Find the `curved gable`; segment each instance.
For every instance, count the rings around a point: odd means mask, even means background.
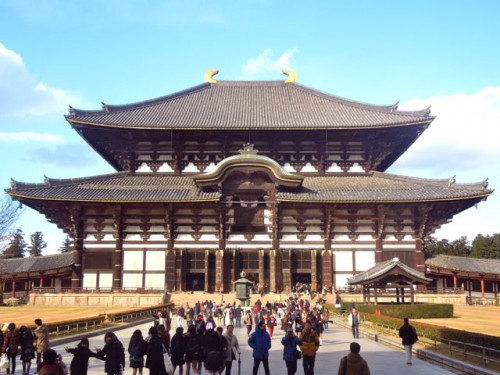
[[[304,177],[299,175],[287,172],[284,168],[271,158],[257,154],[258,150],[254,149],[252,144],[245,144],[243,149],[239,150],[240,154],[226,158],[219,163],[210,171],[193,177],[196,184],[202,188],[207,188],[222,185],[233,170],[250,169],[267,174],[270,180],[279,186],[283,186],[289,188],[299,188],[302,184]]]

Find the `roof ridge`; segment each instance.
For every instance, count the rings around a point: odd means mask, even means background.
[[[98,110],[83,110],[74,108],[70,106],[70,114],[65,116],[67,118],[71,118],[75,116],[88,114],[111,113],[119,111],[125,111],[146,107],[162,102],[172,100],[203,89],[210,87],[211,83],[204,83],[165,95],[150,99],[125,104],[113,105],[102,102],[102,109]]]
[[[363,109],[371,111],[380,111],[386,113],[393,113],[400,114],[404,116],[411,116],[424,117],[430,120],[434,119],[434,116],[430,116],[430,107],[421,110],[409,111],[404,111],[398,110],[399,102],[387,105],[378,105],[347,98],[329,93],[325,91],[316,89],[297,83],[292,83],[290,84],[299,89],[306,91],[311,94],[327,99],[336,101],[349,106]]]

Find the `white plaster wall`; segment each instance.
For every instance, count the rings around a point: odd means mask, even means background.
[[[142,279],[143,275],[141,274],[129,273],[124,272],[123,275],[122,284],[124,289],[133,289],[142,288]]]
[[[143,262],[143,251],[130,251],[128,250],[123,252],[123,270],[128,271],[142,271],[144,267]]]
[[[352,277],[352,275],[344,274],[336,274],[335,277],[335,287],[344,289],[349,287],[348,286],[347,279],[351,277]]]
[[[336,272],[337,271],[352,271],[353,269],[352,255],[352,251],[333,251],[335,261],[334,263]]]
[[[355,258],[356,270],[357,272],[361,271],[365,271],[375,265],[375,251],[356,251],[355,254]]]
[[[100,273],[99,276],[99,288],[102,289],[111,289],[113,284],[113,274],[111,273]]]
[[[84,272],[83,275],[83,288],[91,289],[95,289],[97,285],[97,273],[93,272]]]
[[[145,269],[148,271],[160,271],[165,270],[165,252],[163,251],[147,251],[146,254],[146,265]]]
[[[165,275],[164,273],[160,274],[151,274],[147,273],[145,277],[145,288],[158,289],[164,289],[165,285]]]

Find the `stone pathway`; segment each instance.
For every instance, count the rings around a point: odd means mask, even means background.
[[[367,360],[372,374],[395,375],[428,374],[441,375],[453,373],[418,359],[414,357],[412,366],[406,365],[404,353],[367,339],[361,338],[356,340],[361,346],[361,355]],[[350,342],[354,341],[350,332],[343,328],[331,325],[325,332],[324,337],[316,358],[315,374],[337,374],[340,359],[348,353]],[[276,330],[272,342],[272,348],[270,352],[270,370],[273,375],[286,375],[286,368],[282,359],[282,346],[280,342],[282,335],[282,331]],[[235,329],[242,350],[241,359],[241,375],[248,375],[252,373],[253,362],[251,348],[247,345],[246,328]],[[148,323],[116,331],[116,333],[126,348],[130,337],[135,329],[141,329],[145,337],[151,324]],[[90,358],[88,375],[104,375],[104,362]],[[102,347],[104,334],[90,339],[91,348]],[[58,353],[62,353],[65,361],[69,366],[72,356],[64,351],[65,344],[54,348]],[[234,361],[232,375],[238,375],[238,364]],[[303,374],[302,361],[299,361],[297,375]],[[127,364],[125,375],[133,373]],[[258,374],[265,374],[262,365]],[[78,342],[74,342],[66,346],[74,347]],[[172,332],[176,328],[174,319]],[[145,369],[144,374],[148,374],[149,370]],[[20,369],[16,372],[20,373]]]

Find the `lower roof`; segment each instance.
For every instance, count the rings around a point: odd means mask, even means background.
[[[414,178],[378,172],[373,172],[368,174],[358,175],[337,175],[305,176],[301,187],[294,189],[279,189],[276,195],[277,201],[302,202],[363,203],[392,203],[425,202],[473,199],[479,201],[489,196],[492,192],[483,182],[467,184],[444,180]],[[11,196],[22,201],[36,200],[90,202],[146,203],[165,202],[188,202],[219,201],[221,197],[220,191],[202,190],[196,185],[193,175],[155,174],[131,174],[126,171],[112,174],[74,179],[46,179],[44,183],[31,184],[13,181],[11,188],[6,191]]]
[[[73,252],[65,253],[35,257],[17,258],[0,259],[0,273],[2,277],[6,275],[21,274],[35,272],[42,272],[70,267],[73,263]]]
[[[427,268],[460,273],[490,274],[500,276],[500,260],[494,259],[473,258],[456,256],[444,255],[437,255],[431,258],[430,258],[425,261]]]
[[[400,274],[404,274],[416,284],[426,284],[432,281],[432,280],[426,277],[425,274],[414,269],[401,262],[397,257],[380,263],[367,270],[356,275],[348,280],[349,285],[370,284],[378,281],[390,274],[395,272],[396,268]]]

